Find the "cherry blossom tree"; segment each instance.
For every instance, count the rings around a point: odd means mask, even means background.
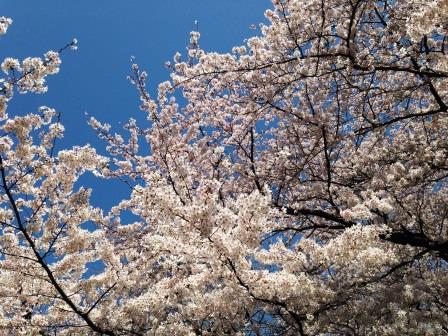
[[[0,331],[7,335],[448,335],[448,105],[448,2],[444,0],[373,1],[369,0],[273,0],[273,8],[264,12],[269,23],[260,25],[260,33],[226,55],[201,50],[198,32],[192,32],[186,56],[176,53],[173,63],[167,63],[172,79],[159,85],[157,97],[152,98],[144,86],[148,74],[133,63],[130,80],[136,87],[148,122],[141,126],[132,118],[125,126],[124,135],[115,133],[107,123],[91,118],[90,124],[108,145],[108,158],[88,146],[56,151],[54,144],[64,131],[54,110],[45,106],[36,114],[7,116],[7,104],[14,92],[45,92],[45,76],[58,72],[60,52],[48,52],[44,58],[6,59],[1,66],[6,75],[1,92],[0,171],[1,176],[0,215],[1,230],[0,245]],[[89,203],[90,188],[74,188],[76,180],[87,171],[106,179],[119,179],[130,186],[131,193],[111,209],[98,209]],[[4,34],[12,21],[0,17],[0,32]],[[91,263],[102,264],[99,274],[88,274]]]

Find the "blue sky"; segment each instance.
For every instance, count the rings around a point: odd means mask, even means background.
[[[58,49],[76,37],[79,42],[79,49],[75,52],[68,51],[62,56],[63,63],[59,74],[48,78],[49,92],[43,95],[30,94],[23,96],[16,95],[8,110],[10,114],[34,112],[42,105],[53,107],[62,114],[62,121],[66,128],[66,135],[58,148],[89,143],[104,148],[104,144],[97,141],[95,134],[86,123],[85,112],[115,126],[131,117],[144,121],[144,114],[138,110],[139,100],[135,89],[125,78],[130,72],[130,57],[134,55],[138,64],[149,72],[148,88],[151,93],[159,82],[168,79],[169,74],[163,65],[165,61],[170,60],[176,51],[184,52],[189,40],[189,32],[195,28],[194,21],[198,19],[201,36],[201,47],[208,51],[227,52],[232,46],[242,44],[244,39],[255,34],[248,26],[264,21],[263,11],[270,7],[270,0],[121,0],[81,0],[73,1],[51,0],[1,0],[0,15],[11,17],[14,22],[7,34],[0,40],[0,59],[9,56],[21,59],[28,56],[41,56],[45,51]],[[111,187],[106,186],[96,193],[96,198],[103,198]]]

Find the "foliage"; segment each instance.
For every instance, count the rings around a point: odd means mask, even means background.
[[[125,127],[127,136],[112,133],[110,125],[92,118],[90,124],[108,144],[109,157],[100,156],[89,146],[57,151],[54,144],[64,131],[53,108],[43,107],[38,114],[7,116],[7,105],[16,87],[19,92],[44,92],[46,75],[57,73],[62,50],[22,61],[8,58],[1,65],[6,75],[0,97],[0,173],[1,177],[0,212],[0,322],[2,335],[224,335],[441,335],[448,334],[448,201],[448,73],[447,42],[448,2],[444,0],[373,1],[369,0],[273,0],[274,9],[265,11],[269,24],[259,26],[262,32],[228,54],[206,52],[199,46],[199,32],[192,32],[187,56],[176,54],[171,68],[171,80],[159,85],[157,98],[151,98],[145,88],[146,73],[133,64],[130,79],[137,89],[150,126],[140,127],[132,118]],[[89,201],[90,189],[73,187],[80,176],[88,171],[106,179],[120,178],[132,188],[131,194],[110,210],[94,208]],[[5,33],[12,20],[0,17],[0,33]],[[102,267],[96,275],[88,271],[93,262]],[[139,148],[150,147],[150,154]],[[75,41],[65,47],[75,47]]]

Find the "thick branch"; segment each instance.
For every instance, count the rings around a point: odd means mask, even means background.
[[[444,242],[436,242],[431,240],[427,237],[419,233],[415,233],[408,231],[397,231],[388,235],[386,234],[380,235],[380,238],[384,240],[395,244],[402,245],[408,245],[414,247],[418,247],[423,248],[428,251],[438,252],[441,258],[448,262],[448,241]]]
[[[347,221],[341,217],[335,214],[321,210],[317,209],[308,209],[306,208],[294,209],[290,207],[284,207],[277,205],[275,205],[276,208],[281,209],[285,209],[287,215],[297,216],[301,215],[306,216],[313,216],[341,224],[347,228],[356,224],[351,221]]]

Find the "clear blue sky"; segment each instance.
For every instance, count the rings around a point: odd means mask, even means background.
[[[163,65],[165,61],[170,60],[176,51],[184,52],[189,40],[189,32],[195,28],[193,20],[198,20],[201,34],[201,45],[204,50],[226,52],[233,46],[242,44],[244,39],[255,34],[248,26],[264,21],[263,11],[270,7],[270,0],[80,0],[73,1],[53,0],[1,0],[0,15],[10,17],[15,21],[8,32],[0,41],[0,59],[9,56],[21,59],[28,56],[40,56],[49,49],[57,50],[75,37],[79,40],[79,49],[75,52],[68,51],[62,56],[63,63],[59,74],[48,78],[49,92],[43,95],[30,94],[23,96],[16,95],[8,110],[10,114],[33,112],[40,106],[45,105],[56,108],[62,115],[62,120],[66,128],[66,135],[58,148],[89,143],[104,149],[104,144],[97,141],[95,134],[86,123],[85,112],[115,126],[131,117],[141,120],[145,117],[138,109],[139,101],[136,91],[125,78],[130,72],[130,56],[135,56],[138,64],[149,72],[148,89],[153,92],[158,83],[168,79],[169,74]],[[97,186],[94,196],[97,201],[111,194],[111,185],[102,183],[100,189],[97,181],[86,181]],[[116,201],[108,196],[107,206]]]

